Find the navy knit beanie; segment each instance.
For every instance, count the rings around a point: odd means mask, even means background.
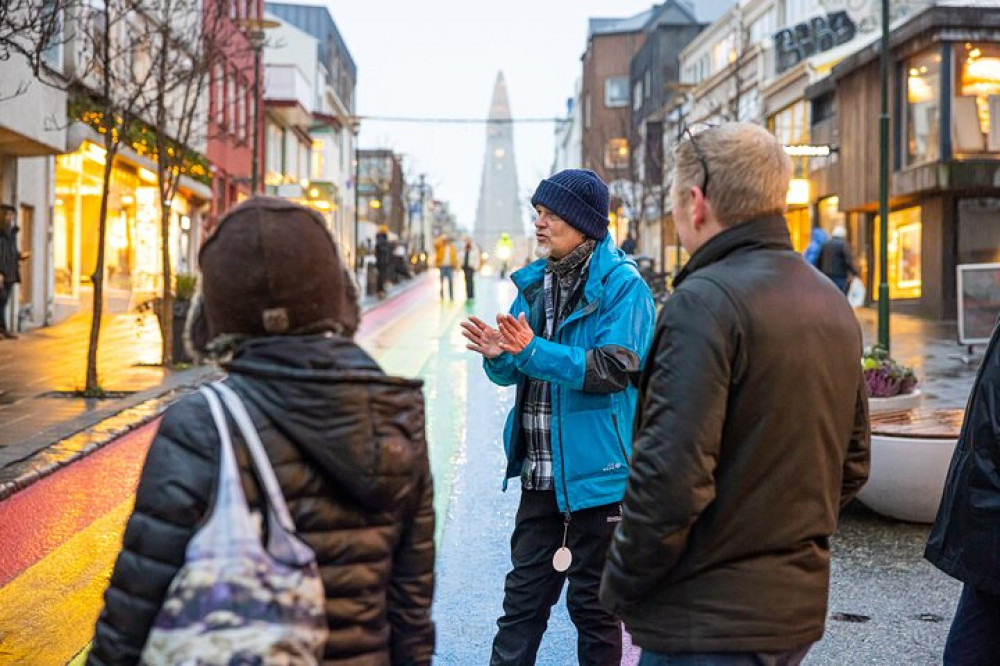
[[[580,169],[567,169],[541,181],[531,199],[532,206],[543,205],[589,238],[601,240],[608,234],[609,189],[594,171]]]

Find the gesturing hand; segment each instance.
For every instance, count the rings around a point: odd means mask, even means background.
[[[490,359],[495,358],[503,353],[500,343],[503,338],[497,329],[491,327],[475,316],[470,316],[468,320],[461,323],[462,334],[471,344],[466,345],[468,349],[477,352]]]
[[[497,316],[498,329],[503,338],[499,345],[502,350],[516,355],[525,349],[535,337],[534,333],[526,321],[525,316],[522,312],[517,319],[510,314],[502,314]]]

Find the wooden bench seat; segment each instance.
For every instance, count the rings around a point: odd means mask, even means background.
[[[935,409],[919,408],[906,413],[871,417],[871,430],[873,436],[903,437],[919,439],[933,439],[954,440],[958,438],[964,417],[964,409]]]

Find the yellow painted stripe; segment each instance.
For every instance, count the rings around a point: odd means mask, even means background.
[[[121,535],[135,500],[129,498],[79,532],[0,590],[0,664],[29,664],[33,666],[63,665],[78,655],[91,638],[113,565],[121,546]]]

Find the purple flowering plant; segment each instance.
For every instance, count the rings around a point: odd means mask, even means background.
[[[900,364],[891,358],[887,350],[878,344],[866,349],[861,360],[863,372],[867,388],[868,396],[872,398],[883,398],[912,393],[917,385],[918,380],[912,368]]]

